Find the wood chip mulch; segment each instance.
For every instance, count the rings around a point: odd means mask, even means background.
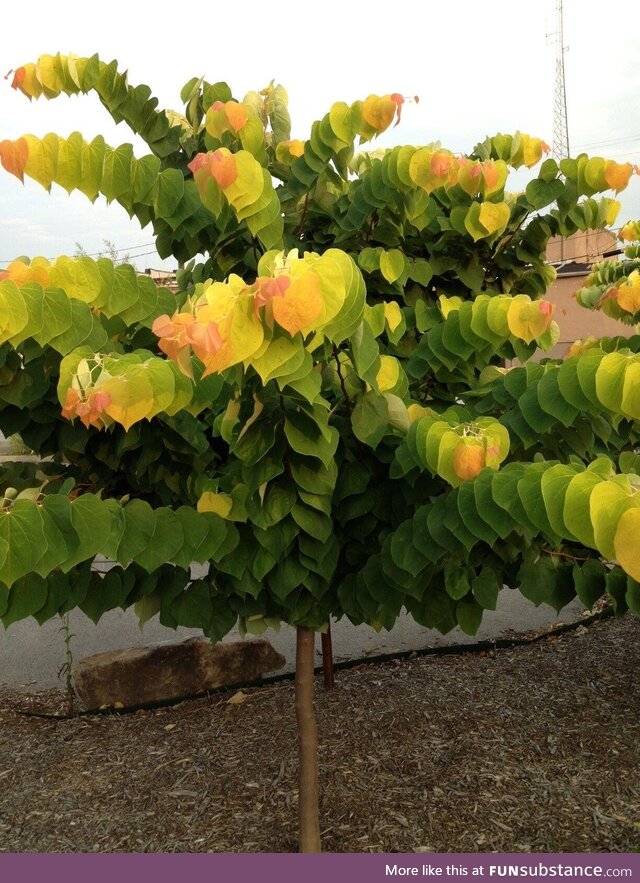
[[[607,619],[531,645],[493,653],[422,657],[338,671],[334,691],[325,691],[317,679],[317,712],[321,743],[321,811],[324,849],[335,852],[488,851],[631,851],[640,847],[640,620],[630,616],[621,620]],[[160,851],[267,852],[296,850],[296,736],[291,681],[245,690],[246,701],[229,703],[234,690],[160,709],[59,720],[24,715],[20,710],[58,707],[61,694],[28,695],[0,689],[0,851]]]

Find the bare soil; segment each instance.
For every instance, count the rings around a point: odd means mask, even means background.
[[[338,671],[335,690],[325,691],[317,678],[316,704],[320,737],[321,813],[324,849],[335,852],[444,851],[630,851],[640,847],[640,620],[630,616],[620,620],[608,619],[528,646],[489,653],[423,657]],[[234,690],[160,709],[58,720],[24,713],[59,709],[61,693],[27,694],[0,690],[0,851],[160,851],[267,852],[296,850],[296,740],[292,682],[283,682],[244,691],[245,701],[230,703]]]

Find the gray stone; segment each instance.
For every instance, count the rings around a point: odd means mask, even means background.
[[[80,701],[87,710],[105,707],[130,708],[195,696],[215,688],[253,682],[260,679],[264,673],[278,670],[284,666],[285,658],[275,650],[266,639],[257,639],[212,645],[205,637],[195,637],[179,643],[111,651],[85,657],[74,669],[74,685]]]

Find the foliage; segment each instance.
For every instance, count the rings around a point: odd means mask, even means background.
[[[538,348],[549,349],[559,338],[551,304],[541,299],[556,273],[544,260],[549,238],[612,224],[620,204],[605,192],[626,187],[634,168],[599,158],[544,159],[545,143],[522,133],[491,136],[460,157],[437,144],[355,152],[399,120],[405,100],[398,93],[333,105],[304,141],[291,139],[286,90],[272,84],[237,101],[226,84],[193,79],[180,92],[185,112],[160,111],[147,86],[131,87],[115,62],[56,55],[17,69],[12,84],[30,98],[95,92],[116,122],[124,120],[151,151],[137,158],[130,143],[112,148],[101,138],[30,136],[0,143],[1,163],[13,174],[118,202],[143,225],[152,224],[159,254],[185,262],[176,296],[108,258],[18,259],[0,280],[0,430],[20,435],[53,463],[3,465],[0,522],[0,614],[5,624],[33,614],[39,622],[77,606],[95,620],[111,607],[135,605],[142,622],[159,612],[163,624],[199,627],[215,641],[236,624],[254,633],[283,621],[322,630],[331,614],[389,629],[403,607],[425,626],[474,632],[504,584],[559,609],[577,594],[587,606],[608,592],[617,612],[640,611],[640,572],[634,553],[640,534],[638,338],[601,340],[565,360],[528,361]],[[624,263],[595,267],[583,304],[610,304],[613,284],[617,312],[637,321],[638,246],[632,246]],[[523,193],[506,190],[509,171],[538,167]],[[117,562],[105,576],[90,569],[96,554]],[[191,580],[190,562],[210,563],[207,577]]]

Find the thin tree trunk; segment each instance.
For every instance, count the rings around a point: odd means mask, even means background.
[[[323,667],[324,685],[326,689],[330,689],[335,686],[334,675],[334,666],[332,648],[331,625],[330,620],[326,632],[321,633],[321,639]]]
[[[315,632],[309,628],[297,626],[296,672],[295,683],[295,700],[298,736],[299,756],[299,852],[304,853],[317,853],[321,852],[318,804],[318,774],[317,751],[318,746],[317,731],[313,705]]]

